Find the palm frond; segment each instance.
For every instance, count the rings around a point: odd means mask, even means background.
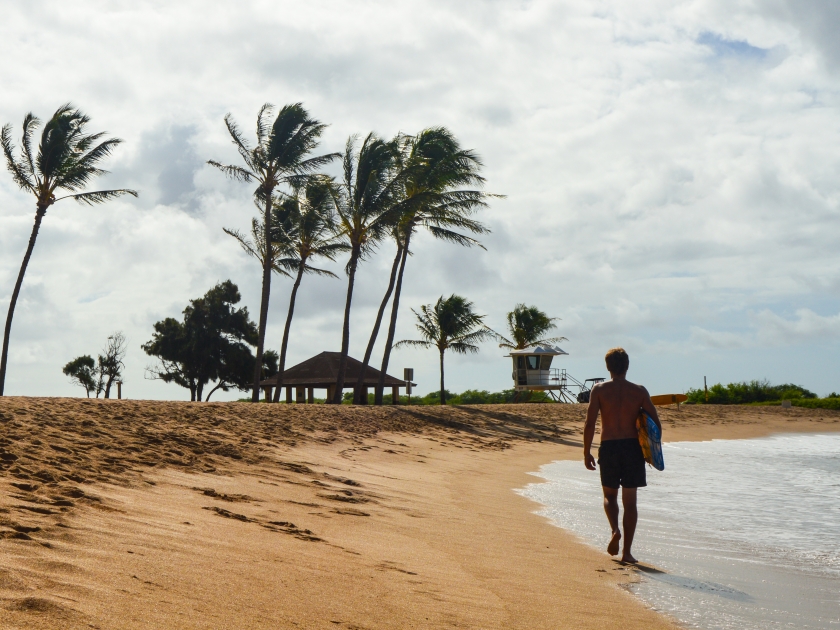
[[[250,182],[257,177],[250,171],[241,167],[233,165],[225,165],[213,160],[209,160],[207,163],[219,169],[229,177],[237,181],[246,182]]]
[[[398,342],[392,346],[396,349],[408,346],[411,347],[421,347],[426,349],[434,347],[435,344],[427,341],[419,340],[403,340]]]
[[[436,238],[464,246],[477,246],[486,251],[486,248],[477,240],[456,232],[431,225],[427,226],[427,230]]]
[[[258,144],[263,145],[268,138],[271,128],[266,119],[271,117],[273,106],[269,103],[265,103],[260,110],[257,117],[257,127],[256,129]]]
[[[78,202],[83,204],[92,206],[107,201],[117,198],[124,195],[130,195],[134,197],[138,196],[138,192],[130,189],[115,189],[113,190],[95,191],[75,194],[62,197],[55,200],[56,201],[67,198],[73,199]]]
[[[11,173],[14,180],[18,187],[28,192],[36,193],[36,183],[33,176],[29,174],[27,168],[16,160],[14,154],[14,147],[11,137],[11,125],[5,124],[0,132],[0,143],[6,159],[7,168]]]
[[[478,346],[467,343],[459,341],[457,342],[452,342],[449,344],[447,349],[451,350],[456,353],[461,354],[476,354],[479,350]]]
[[[34,131],[41,122],[31,111],[25,116],[22,128],[22,136],[21,140],[23,152],[26,159],[30,175],[34,177],[35,173],[35,164],[32,151],[31,144],[32,135]]]

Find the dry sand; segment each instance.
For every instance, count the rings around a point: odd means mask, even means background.
[[[551,460],[581,457],[580,441],[585,405],[543,405],[387,408],[124,401],[0,397],[0,626],[4,628],[535,628],[674,628],[673,622],[651,611],[621,587],[637,575],[533,513],[539,507],[511,491],[535,480],[526,474]],[[780,431],[840,431],[840,413],[820,410],[705,406],[662,410],[666,440],[746,438]]]

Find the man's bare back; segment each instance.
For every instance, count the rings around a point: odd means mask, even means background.
[[[601,418],[601,441],[623,439],[638,438],[636,423],[640,408],[644,408],[647,413],[658,423],[658,416],[647,391],[644,387],[627,381],[625,377],[614,377],[612,380],[597,384],[592,389],[587,416],[587,423],[595,423],[600,411]]]

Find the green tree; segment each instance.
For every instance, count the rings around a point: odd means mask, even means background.
[[[307,157],[318,145],[326,125],[312,118],[299,102],[282,108],[273,123],[269,122],[274,108],[269,104],[265,104],[258,114],[256,127],[257,143],[252,148],[229,113],[225,117],[225,124],[235,146],[245,166],[227,165],[211,160],[209,164],[218,168],[231,178],[238,181],[256,183],[255,198],[263,207],[263,275],[256,358],[253,377],[252,401],[257,402],[259,398],[259,386],[270,295],[271,274],[274,260],[272,240],[272,219],[271,210],[275,200],[275,190],[280,186],[298,183],[337,157],[337,153],[314,157]]]
[[[25,273],[33,251],[42,220],[49,207],[61,200],[69,198],[88,205],[99,204],[126,194],[137,196],[136,191],[125,189],[104,190],[83,192],[92,179],[107,172],[99,166],[122,141],[116,138],[103,139],[104,132],[89,134],[85,131],[90,118],[68,103],[60,107],[43,127],[37,153],[33,152],[33,137],[41,121],[30,112],[25,116],[22,127],[21,149],[18,155],[12,140],[12,127],[8,124],[3,126],[0,139],[7,166],[19,188],[35,197],[36,211],[34,224],[11,298],[6,320],[0,364],[0,397],[4,392],[10,334],[13,317]],[[60,192],[68,193],[57,197]]]
[[[191,401],[201,401],[204,387],[211,381],[217,381],[216,386],[208,393],[207,400],[218,388],[227,391],[232,387],[246,391],[250,386],[255,360],[248,346],[257,344],[258,330],[249,317],[247,307],[235,308],[241,299],[237,286],[228,280],[215,286],[202,297],[191,301],[183,312],[183,322],[170,317],[155,323],[153,338],[141,347],[145,352],[159,360],[159,365],[147,368],[147,377],[177,384],[190,390]]]
[[[364,140],[357,151],[355,135],[348,139],[342,159],[343,165],[343,182],[333,189],[339,234],[351,253],[346,268],[348,279],[342,334],[342,342],[335,394],[330,403],[340,405],[342,401],[350,334],[349,321],[356,272],[359,261],[364,260],[395,225],[394,204],[399,197],[399,181],[397,165],[398,145],[396,140],[386,142],[371,133]]]
[[[410,251],[411,238],[417,229],[424,228],[434,237],[464,246],[482,245],[462,232],[477,234],[489,233],[487,227],[469,217],[477,210],[486,207],[488,197],[495,197],[477,189],[465,189],[466,186],[482,187],[485,179],[479,175],[482,163],[475,151],[463,149],[453,134],[443,126],[422,130],[417,136],[402,136],[400,147],[401,182],[403,195],[397,207],[398,216],[397,233],[398,255],[400,263],[394,291],[388,332],[375,397],[376,404],[382,404],[385,377],[388,367],[395,334],[405,267]],[[371,348],[378,332],[377,326],[369,344]]]
[[[84,388],[86,392],[87,397],[90,398],[90,394],[93,390],[98,398],[97,379],[98,374],[95,361],[90,355],[84,355],[74,359],[66,364],[63,368],[63,373],[71,378],[71,382]]]
[[[324,258],[333,261],[338,254],[350,248],[336,231],[336,219],[332,179],[324,177],[311,177],[290,195],[284,195],[275,206],[278,229],[282,234],[281,265],[294,273],[295,280],[291,291],[278,364],[278,378],[273,402],[279,402],[291,326],[297,294],[304,274],[313,274],[338,278],[335,274],[327,270],[314,267],[309,263],[318,258]]]
[[[439,353],[440,371],[440,405],[446,405],[446,392],[444,382],[444,356],[447,349],[460,354],[477,353],[479,348],[476,344],[492,336],[492,332],[483,322],[485,316],[475,314],[473,303],[460,296],[454,294],[447,298],[440,297],[434,305],[422,305],[419,313],[411,309],[417,319],[415,326],[423,338],[419,340],[402,340],[393,347],[412,346],[427,348],[437,348]]]
[[[523,304],[517,304],[512,311],[507,314],[507,325],[511,340],[497,333],[496,334],[500,342],[499,347],[514,350],[519,350],[533,346],[550,344],[565,341],[566,337],[544,337],[547,332],[556,328],[555,322],[560,318],[551,318],[534,306],[527,306]]]

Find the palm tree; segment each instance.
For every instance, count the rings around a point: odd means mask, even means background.
[[[33,135],[41,122],[30,112],[25,116],[22,127],[21,151],[18,157],[11,138],[12,128],[9,124],[3,126],[0,139],[8,167],[16,184],[23,190],[35,196],[36,204],[35,221],[12,295],[6,320],[0,366],[0,397],[4,390],[10,334],[14,312],[24,276],[33,251],[42,220],[49,207],[62,199],[71,198],[80,203],[95,205],[127,194],[137,197],[136,191],[123,189],[81,192],[94,177],[107,173],[98,166],[123,140],[115,138],[103,139],[104,132],[89,134],[85,132],[90,118],[68,103],[59,107],[43,128],[37,154],[33,155],[32,144]],[[60,190],[69,193],[60,197],[55,196]]]
[[[310,116],[300,102],[282,107],[273,123],[269,123],[274,108],[269,104],[264,104],[258,115],[256,128],[257,144],[252,148],[229,113],[224,120],[233,142],[246,166],[227,165],[211,160],[209,164],[218,168],[235,181],[256,182],[255,198],[263,207],[263,239],[264,245],[262,289],[257,348],[252,396],[254,403],[259,401],[259,386],[269,303],[273,254],[271,236],[272,223],[271,209],[275,200],[275,191],[278,186],[298,184],[309,175],[335,158],[338,154],[329,154],[312,158],[306,158],[319,145],[319,140],[326,126]]]
[[[484,316],[475,314],[473,303],[460,296],[454,294],[447,298],[440,297],[434,305],[422,305],[420,314],[412,309],[417,321],[415,325],[422,335],[422,340],[402,340],[393,347],[414,346],[426,348],[436,347],[439,351],[440,363],[440,393],[441,405],[445,405],[444,354],[447,349],[460,354],[475,353],[479,350],[475,344],[493,335],[492,331],[483,324]]]
[[[396,140],[385,142],[372,133],[365,138],[357,152],[355,135],[348,139],[343,156],[343,181],[340,186],[334,188],[334,194],[339,234],[350,251],[350,257],[346,267],[348,281],[337,384],[332,403],[341,404],[349,344],[349,319],[356,271],[359,262],[369,254],[394,225],[394,202],[399,196],[399,175],[396,168],[398,149]]]
[[[285,268],[296,272],[291,294],[279,358],[277,382],[273,402],[279,402],[291,324],[294,312],[296,296],[304,274],[309,273],[337,278],[333,272],[311,266],[310,261],[319,257],[334,261],[337,254],[349,249],[347,244],[338,240],[342,237],[336,233],[334,198],[332,193],[333,181],[326,177],[313,177],[290,195],[284,196],[275,207],[277,225],[283,236],[280,264]]]
[[[401,260],[394,293],[389,326],[375,397],[376,404],[382,404],[385,377],[388,367],[396,329],[400,298],[406,262],[409,255],[412,235],[419,228],[426,228],[434,237],[465,246],[482,245],[477,241],[461,232],[466,231],[476,234],[488,233],[490,229],[469,217],[477,210],[486,207],[488,197],[498,197],[479,190],[462,189],[466,186],[482,186],[485,179],[478,174],[482,164],[475,151],[462,149],[454,135],[443,126],[423,130],[414,137],[405,137],[400,149],[404,174],[404,198],[400,204],[401,213],[399,227],[402,243]]]
[[[507,314],[507,324],[512,340],[495,333],[500,342],[499,347],[514,350],[520,350],[532,346],[550,344],[568,340],[564,337],[542,337],[549,331],[557,327],[554,323],[560,318],[550,318],[536,307],[523,304],[517,304],[512,311]]]

